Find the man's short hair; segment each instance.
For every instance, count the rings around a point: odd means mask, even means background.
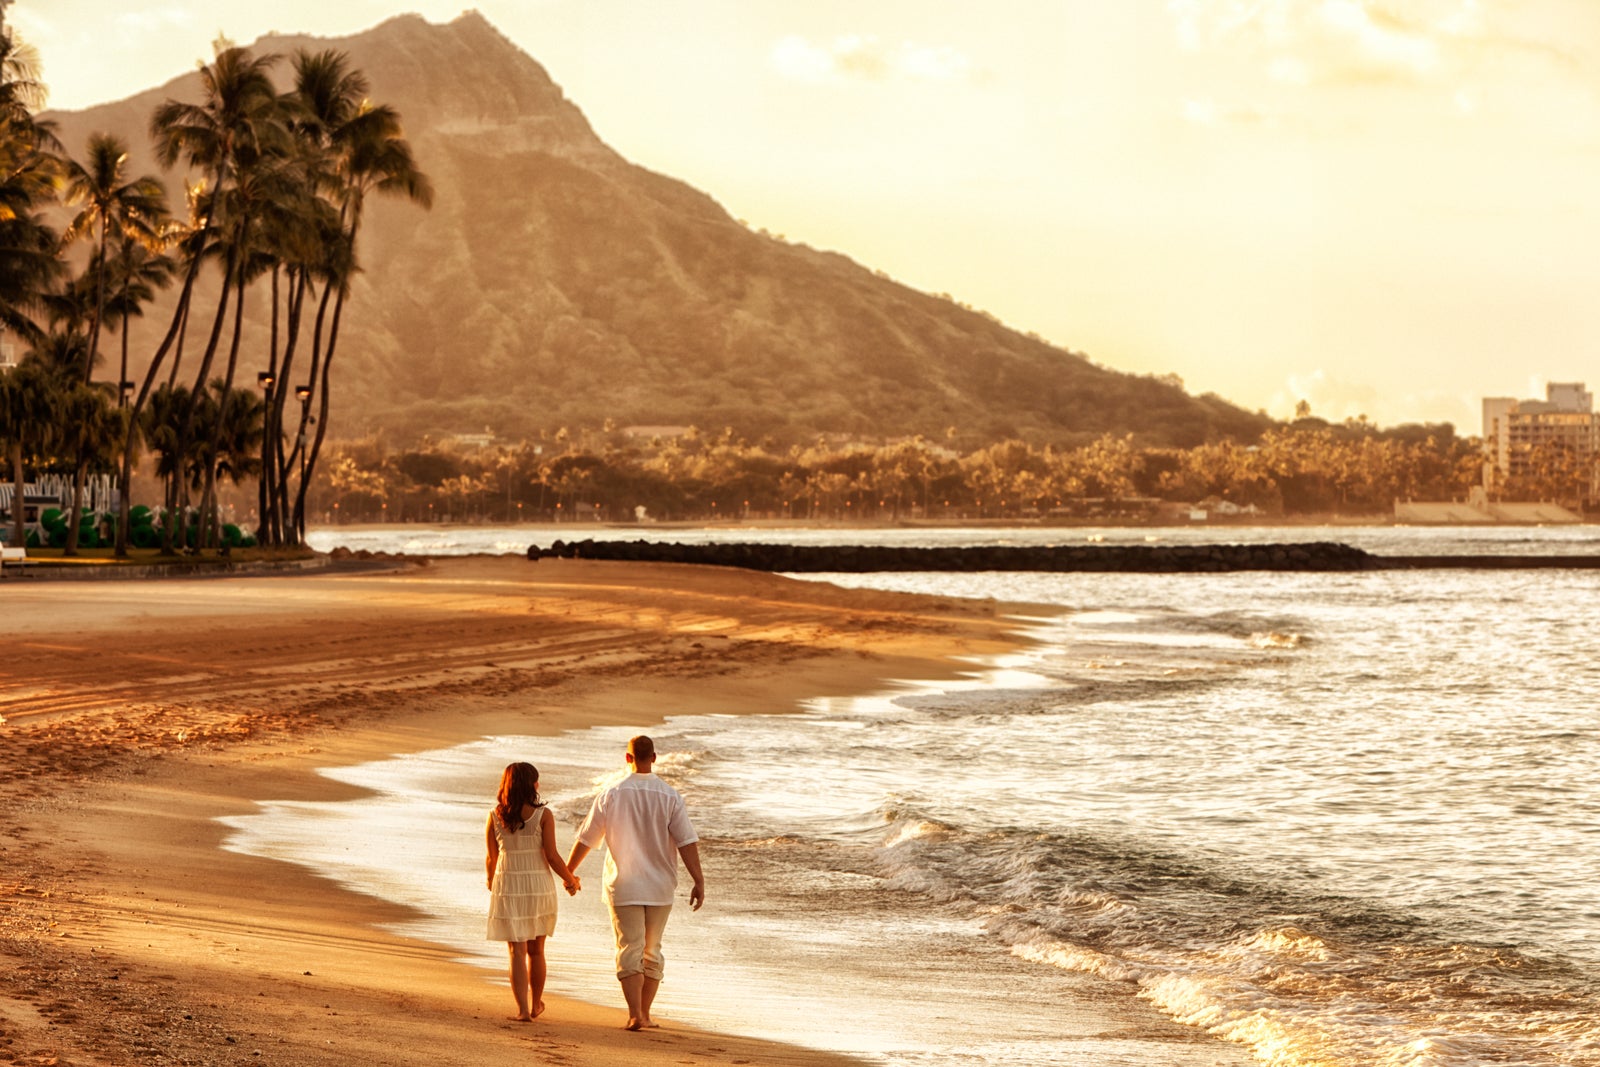
[[[636,762],[647,762],[654,761],[656,755],[653,741],[650,737],[643,735],[632,737],[628,743],[628,751],[633,757]]]

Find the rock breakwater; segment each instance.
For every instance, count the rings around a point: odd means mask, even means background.
[[[1330,542],[1258,544],[1168,545],[973,546],[927,547],[842,545],[830,546],[750,543],[688,544],[643,541],[557,541],[546,550],[532,545],[526,552],[530,561],[545,557],[615,561],[689,563],[791,573],[903,571],[1018,571],[1178,573],[1244,571],[1364,571],[1384,568],[1383,560],[1361,549]]]

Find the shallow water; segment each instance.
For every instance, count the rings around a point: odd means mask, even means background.
[[[673,916],[663,1006],[684,1020],[874,1055],[890,1064],[1226,1063],[1239,1054],[1273,1065],[1600,1064],[1600,889],[1592,875],[1600,833],[1600,735],[1591,697],[1599,680],[1590,649],[1600,616],[1600,574],[1445,571],[1346,575],[819,575],[839,583],[1061,605],[1061,617],[1017,620],[1037,642],[1028,654],[977,669],[969,681],[856,700],[818,701],[801,717],[678,717],[656,732],[666,776],[682,789],[705,838],[713,906]],[[481,823],[500,768],[511,757],[537,762],[564,821],[578,819],[597,778],[612,768],[626,731],[599,729],[548,739],[505,738],[333,773],[378,791],[374,799],[335,805],[275,805],[239,821],[230,847],[304,862],[368,891],[417,904],[433,918],[419,932],[500,965],[500,947],[482,942]],[[614,998],[605,921],[595,892],[574,901],[552,946],[552,989],[608,1003]],[[1060,1018],[1063,1000],[1088,994],[1129,1027],[1085,1045]],[[1151,1047],[1164,1022],[1141,1007],[1231,1042]],[[399,833],[413,841],[405,868],[354,843]]]

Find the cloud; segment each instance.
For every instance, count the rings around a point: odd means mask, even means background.
[[[194,23],[191,12],[175,7],[122,12],[114,17],[114,25],[123,30],[136,33],[155,33],[177,28],[182,29],[191,27]]]
[[[1333,422],[1364,418],[1381,426],[1394,426],[1406,423],[1449,421],[1463,435],[1479,433],[1482,394],[1443,387],[1426,387],[1414,389],[1380,389],[1369,384],[1357,383],[1323,368],[1303,373],[1290,375],[1273,394],[1267,404],[1268,413],[1281,418],[1293,418],[1299,401],[1308,402],[1313,416]],[[1544,393],[1543,379],[1530,379],[1528,396],[1542,397]]]
[[[1180,47],[1191,52],[1221,52],[1252,57],[1275,83],[1298,85],[1430,84],[1437,80],[1457,77],[1488,59],[1513,55],[1563,67],[1571,65],[1559,43],[1531,40],[1514,28],[1522,21],[1518,6],[1501,0],[1277,0],[1168,0],[1167,8]]]
[[[1216,123],[1218,116],[1218,110],[1214,101],[1210,99],[1191,99],[1183,102],[1182,109],[1182,115],[1185,120],[1200,125],[1210,125]]]
[[[826,44],[819,44],[799,36],[785,37],[774,46],[771,56],[772,65],[783,76],[799,81],[816,83],[845,80],[884,82],[898,80],[943,83],[968,81],[974,72],[971,60],[958,50],[947,46],[930,46],[908,41],[890,45],[872,36],[846,35]]]
[[[5,14],[7,24],[15,27],[20,38],[26,43],[38,44],[61,39],[62,33],[55,21],[30,9],[8,9]]]
[[[1271,124],[1276,118],[1256,108],[1245,106],[1223,106],[1212,97],[1184,99],[1180,104],[1179,115],[1184,121],[1199,126],[1251,127]]]
[[[1338,133],[1400,125],[1419,117],[1454,120],[1453,127],[1497,131],[1504,135],[1576,146],[1591,145],[1600,102],[1594,91],[1593,29],[1600,27],[1600,7],[1586,7],[1596,0],[1543,0],[1537,5],[1514,0],[1167,0],[1167,11],[1179,46],[1193,57],[1184,67],[1191,77],[1171,106],[1192,126],[1220,129],[1243,122],[1265,122],[1275,128]],[[1375,108],[1371,93],[1384,96],[1387,109]]]
[[[1349,80],[1422,80],[1441,66],[1440,45],[1428,28],[1404,22],[1363,0],[1323,0],[1315,9],[1320,26],[1313,29],[1312,42],[1324,55],[1331,66]]]
[[[1304,401],[1310,405],[1312,414],[1330,421],[1337,421],[1376,414],[1382,399],[1377,389],[1370,385],[1343,380],[1323,369],[1317,369],[1306,373],[1291,375],[1270,400],[1268,410],[1283,417],[1291,416],[1299,402]]]

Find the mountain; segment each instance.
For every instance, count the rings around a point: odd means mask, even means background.
[[[364,269],[346,314],[335,378],[332,434],[351,437],[380,428],[396,439],[488,429],[513,438],[566,425],[691,424],[788,442],[832,431],[880,438],[917,433],[942,437],[951,426],[967,441],[1017,436],[1040,442],[1131,432],[1153,442],[1187,445],[1224,435],[1253,438],[1268,421],[1213,396],[1193,398],[1172,382],[1122,374],[1003,326],[982,314],[896,283],[841,256],[750,231],[701,190],[632,164],[605,145],[542,67],[475,12],[442,26],[404,15],[348,38],[266,37],[251,47],[258,53],[338,47],[371,79],[373,99],[399,109],[419,163],[436,185],[432,212],[404,203],[374,202],[358,250]],[[69,151],[79,152],[93,130],[119,132],[136,146],[132,165],[152,172],[146,127],[154,107],[167,98],[198,99],[194,74],[121,102],[53,116]],[[159,310],[135,327],[136,347],[154,347]],[[265,311],[258,298],[249,335],[265,351]]]

